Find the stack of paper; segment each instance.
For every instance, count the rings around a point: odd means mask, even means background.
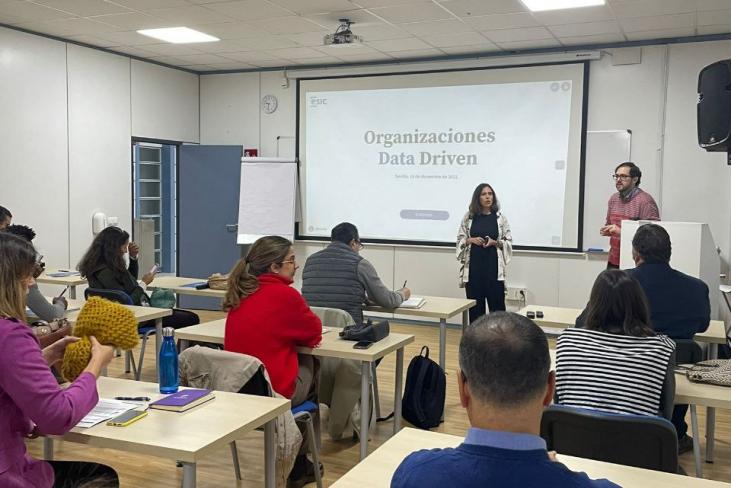
[[[406,308],[417,309],[422,307],[427,301],[422,297],[416,296],[411,296],[409,299],[404,301],[398,308]]]
[[[77,427],[88,428],[102,422],[116,417],[129,410],[136,408],[137,406],[117,400],[107,399],[100,399],[96,406],[76,425]]]

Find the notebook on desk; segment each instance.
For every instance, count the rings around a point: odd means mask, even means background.
[[[47,273],[46,276],[56,278],[75,276],[79,276],[81,272],[75,271],[61,271],[57,272]]]
[[[149,407],[153,409],[173,411],[176,412],[183,412],[215,398],[214,394],[211,390],[205,389],[185,389],[169,395],[149,404]]]
[[[404,308],[417,309],[422,307],[427,301],[422,297],[417,296],[413,296],[406,300],[398,307],[400,308]]]

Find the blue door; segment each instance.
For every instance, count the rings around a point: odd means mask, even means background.
[[[214,273],[228,273],[242,253],[236,243],[238,214],[241,157],[243,153],[242,146],[222,146],[184,145],[180,148],[178,178],[178,276],[204,279]],[[221,310],[221,300],[180,295],[179,307],[198,309]]]

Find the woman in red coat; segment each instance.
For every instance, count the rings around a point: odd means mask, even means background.
[[[296,406],[308,400],[317,403],[317,392],[319,384],[319,365],[311,355],[298,356],[296,348],[300,346],[312,348],[321,343],[322,327],[320,319],[313,313],[299,292],[291,286],[297,267],[293,246],[290,240],[277,236],[267,236],[257,240],[251,247],[245,258],[239,260],[229,275],[227,292],[223,307],[228,313],[225,331],[224,346],[225,350],[254,356],[262,361],[269,375],[273,387],[276,392],[292,400],[292,405]],[[314,481],[314,468],[304,454],[307,443],[303,440],[303,447],[291,473],[289,486],[301,486],[309,480]],[[314,421],[319,446],[319,415]]]

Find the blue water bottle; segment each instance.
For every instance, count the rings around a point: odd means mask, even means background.
[[[179,385],[178,356],[174,338],[174,329],[170,327],[163,328],[163,341],[160,350],[158,360],[159,387],[160,393],[168,394],[177,392]]]

